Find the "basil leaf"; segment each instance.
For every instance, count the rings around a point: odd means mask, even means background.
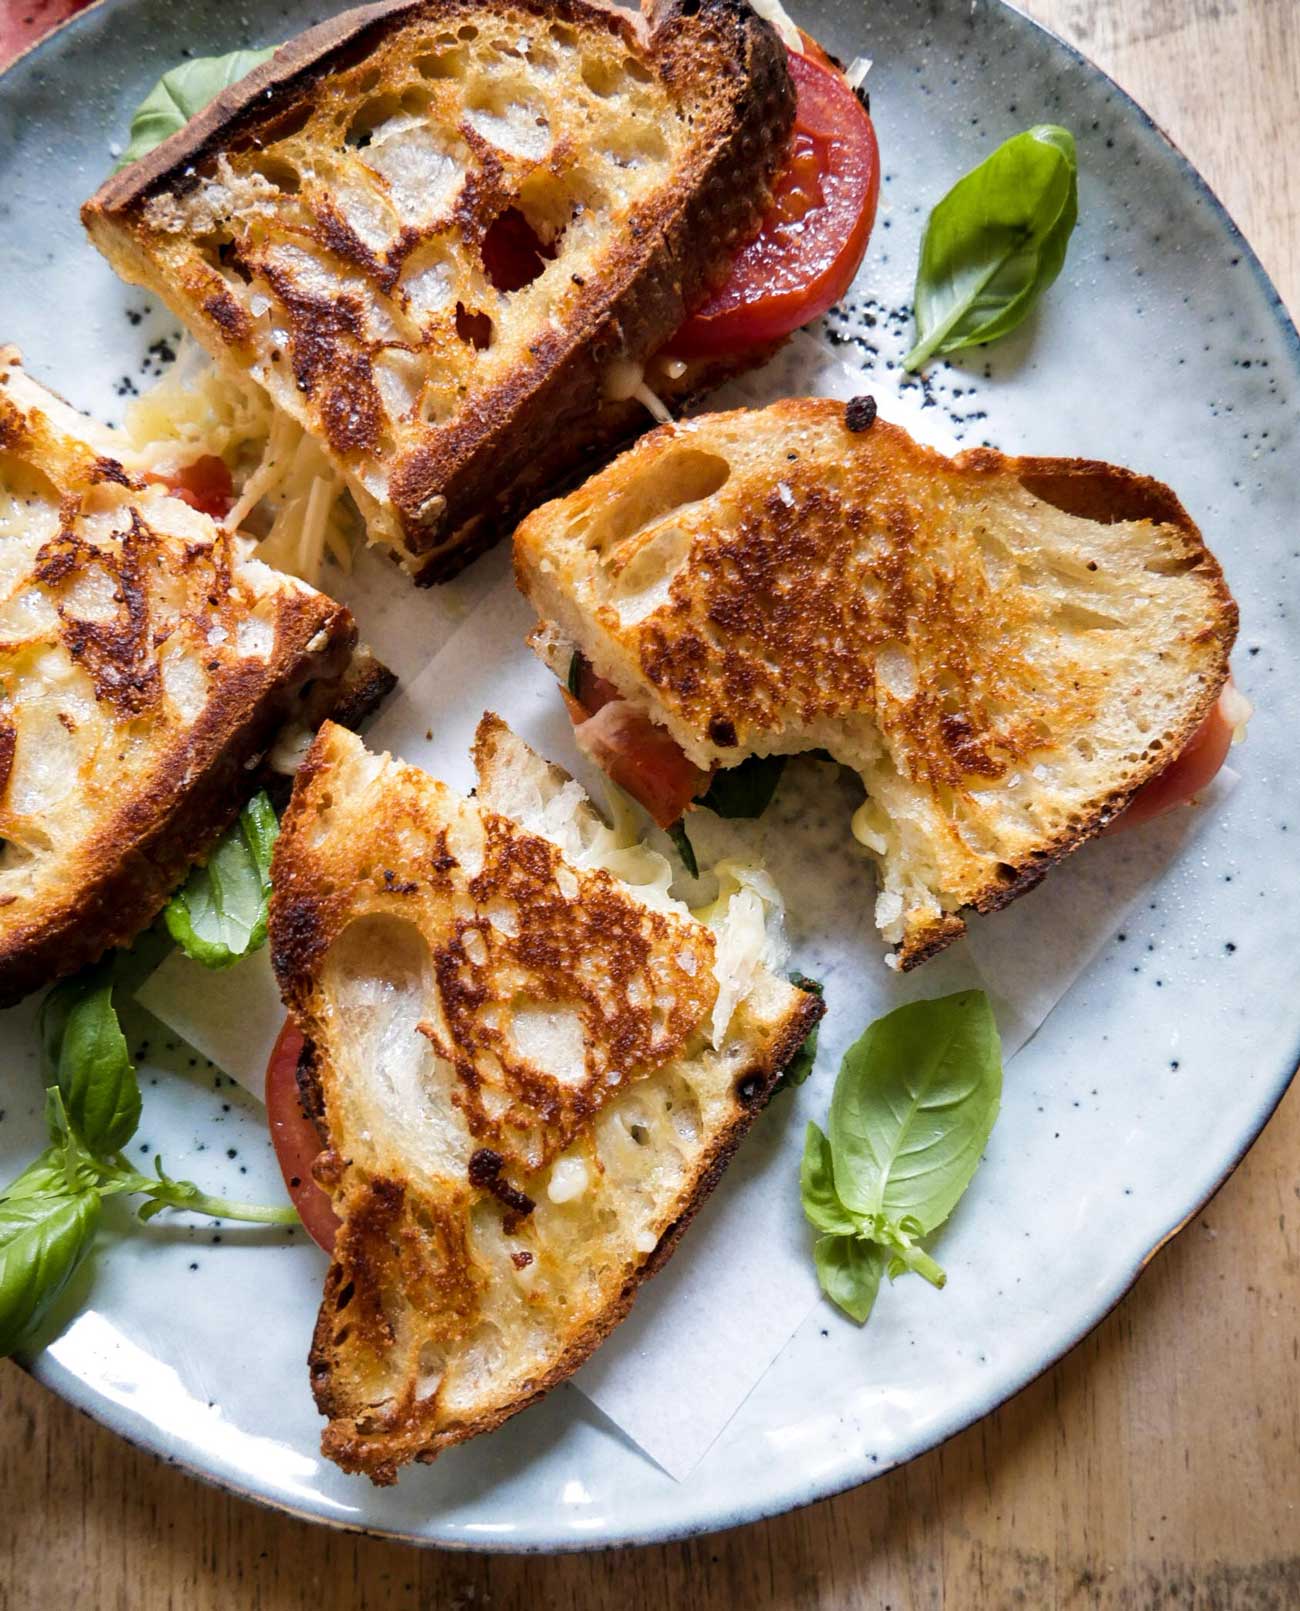
[[[569,662],[566,685],[568,693],[575,699],[580,699],[580,694],[584,662],[582,654],[578,651],[574,651]]]
[[[820,1024],[819,1020],[784,1069],[773,1088],[774,1095],[779,1091],[803,1084],[813,1071],[819,1038]],[[795,971],[789,977],[792,984],[801,989],[815,994],[820,998],[824,996],[824,988],[820,982]]]
[[[819,1237],[814,1246],[814,1261],[821,1290],[858,1324],[865,1322],[873,1307],[888,1255],[884,1249],[871,1242],[847,1235],[830,1234]]]
[[[35,1331],[90,1248],[99,1219],[100,1199],[94,1190],[74,1193],[13,1198],[0,1203],[0,1356],[8,1356]]]
[[[922,245],[914,296],[917,342],[904,360],[904,368],[913,372],[934,355],[994,340],[1016,327],[1059,274],[1078,215],[1077,160],[1073,136],[1058,125],[1040,125],[1007,140],[949,191],[931,213]]]
[[[928,1234],[945,1220],[969,1183],[998,1113],[1002,1078],[1000,1044],[992,1011],[982,991],[967,991],[941,998],[910,1003],[877,1020],[847,1052],[832,1097],[829,1126],[835,1188],[845,1207],[855,1214],[916,1222],[908,1234]]]
[[[684,818],[680,818],[665,831],[677,850],[686,870],[693,879],[698,879],[699,873],[698,863],[693,847],[686,830]]]
[[[848,1236],[857,1235],[858,1227],[840,1201],[835,1189],[830,1144],[826,1136],[815,1123],[810,1122],[807,1127],[800,1173],[801,1199],[804,1213],[810,1224],[822,1232]]]
[[[83,991],[67,1014],[58,1056],[57,1079],[69,1120],[74,1131],[93,1153],[106,1153],[120,1150],[135,1132],[141,1113],[141,1095],[124,1036],[112,1001],[112,984],[105,982]]]
[[[735,767],[716,772],[708,790],[696,802],[724,818],[751,819],[759,817],[771,802],[786,764],[786,756],[752,756]]]
[[[270,890],[270,863],[279,825],[266,793],[258,793],[243,810],[237,822],[221,837],[205,865],[194,869],[185,885],[173,896],[163,914],[169,932],[189,957],[213,969],[227,968],[261,946],[266,941]]]
[[[36,1159],[13,1181],[0,1192],[0,1206],[14,1199],[60,1194],[67,1191],[69,1186],[64,1150],[55,1144],[49,1148]]]
[[[180,129],[223,90],[241,79],[275,53],[276,45],[265,49],[239,50],[222,56],[191,59],[163,74],[137,109],[131,121],[129,143],[115,167],[119,169],[136,161]]]

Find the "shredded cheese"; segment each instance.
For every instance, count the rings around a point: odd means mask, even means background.
[[[798,28],[778,0],[751,0],[753,10],[766,20],[776,31],[789,50],[802,54],[803,46]]]
[[[872,59],[864,56],[858,56],[852,61],[845,73],[845,80],[849,87],[856,93],[864,82],[873,64]]]
[[[247,527],[253,535],[262,535],[256,557],[281,570],[317,585],[327,553],[346,574],[351,568],[356,520],[344,477],[331,465],[322,447],[289,417],[276,410],[263,390],[250,380],[225,374],[188,337],[174,366],[127,410],[126,431],[131,443],[129,469],[150,474],[172,475],[206,454],[222,458],[230,468],[239,495],[222,524],[231,531]]]

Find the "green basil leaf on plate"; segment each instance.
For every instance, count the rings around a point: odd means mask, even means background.
[[[933,209],[923,240],[914,296],[917,339],[903,366],[913,372],[933,356],[996,340],[1018,326],[1061,271],[1078,214],[1077,155],[1070,131],[1055,125],[1039,125],[1004,142],[986,160],[961,179]]]
[[[708,808],[723,818],[738,819],[751,819],[759,817],[771,802],[786,764],[786,756],[753,756],[736,766],[716,772],[706,793],[698,798],[697,804]]]
[[[134,113],[130,127],[129,142],[116,166],[120,169],[138,160],[180,129],[220,93],[270,58],[278,46],[262,49],[238,50],[222,56],[191,59],[164,73]]]
[[[6,1356],[31,1337],[91,1247],[99,1218],[100,1198],[94,1190],[58,1194],[12,1197],[0,1202],[0,1356]]]
[[[170,901],[163,915],[169,932],[189,957],[213,969],[227,968],[261,946],[266,940],[270,891],[270,862],[279,827],[275,812],[264,792],[253,798],[218,842],[205,865],[194,869],[186,883]]]
[[[872,1242],[848,1235],[827,1234],[819,1237],[814,1246],[814,1262],[821,1290],[859,1325],[866,1321],[874,1304],[888,1257],[887,1251]]]
[[[844,1207],[835,1189],[830,1143],[824,1132],[815,1123],[809,1122],[806,1130],[805,1145],[800,1172],[801,1200],[805,1216],[814,1228],[824,1233],[846,1236],[858,1234],[858,1225]]]
[[[908,1003],[876,1021],[846,1053],[831,1102],[829,1129],[835,1188],[842,1203],[855,1214],[916,1222],[920,1234],[931,1234],[947,1217],[971,1180],[999,1110],[1002,1078],[1000,1043],[992,1010],[983,991],[965,991],[942,998]]]
[[[141,1094],[112,998],[112,984],[105,981],[83,990],[66,1015],[58,1056],[57,1070],[58,1084],[71,1128],[93,1153],[120,1151],[135,1132],[141,1112]]]

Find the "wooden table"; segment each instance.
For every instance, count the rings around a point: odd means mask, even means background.
[[[52,1606],[200,1611],[388,1611],[415,1606],[477,1611],[639,1605],[713,1611],[734,1607],[915,1608],[1280,1608],[1300,1605],[1300,1084],[1295,1087],[1241,1168],[1103,1325],[1064,1362],[988,1419],[933,1453],[859,1491],[768,1523],[674,1547],[530,1561],[416,1551],[305,1526],[210,1490],[136,1451],[48,1395],[11,1366],[0,1366],[0,1611]],[[1259,252],[1290,308],[1300,310],[1300,0],[1026,0],[1026,9],[1070,37],[1128,87],[1207,175]],[[72,8],[75,0],[0,0],[9,17]]]

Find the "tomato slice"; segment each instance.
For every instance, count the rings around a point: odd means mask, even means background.
[[[658,826],[666,829],[678,821],[695,798],[707,789],[711,774],[693,765],[669,733],[621,697],[614,686],[598,676],[582,656],[577,677],[578,696],[563,693],[575,730],[575,741],[602,771],[644,807]]]
[[[266,1102],[272,1140],[288,1193],[309,1235],[326,1253],[332,1252],[340,1224],[327,1195],[312,1177],[312,1166],[322,1147],[316,1127],[303,1110],[297,1083],[297,1068],[304,1040],[291,1019],[286,1020],[271,1055],[266,1075]]]
[[[223,460],[215,455],[204,455],[185,467],[169,474],[150,474],[145,477],[149,481],[166,486],[171,494],[195,509],[217,520],[224,518],[234,503],[233,485],[230,470]]]
[[[823,313],[847,291],[863,257],[875,218],[880,182],[879,153],[871,117],[845,79],[818,48],[816,57],[790,52],[789,62],[798,95],[792,155],[774,184],[772,205],[755,238],[736,255],[728,279],[686,322],[667,345],[668,355],[699,357],[735,352],[782,338]]]
[[[1249,712],[1249,708],[1230,682],[1191,740],[1167,768],[1140,788],[1123,811],[1103,832],[1117,832],[1140,825],[1192,801],[1207,786],[1224,764],[1236,730]]]

